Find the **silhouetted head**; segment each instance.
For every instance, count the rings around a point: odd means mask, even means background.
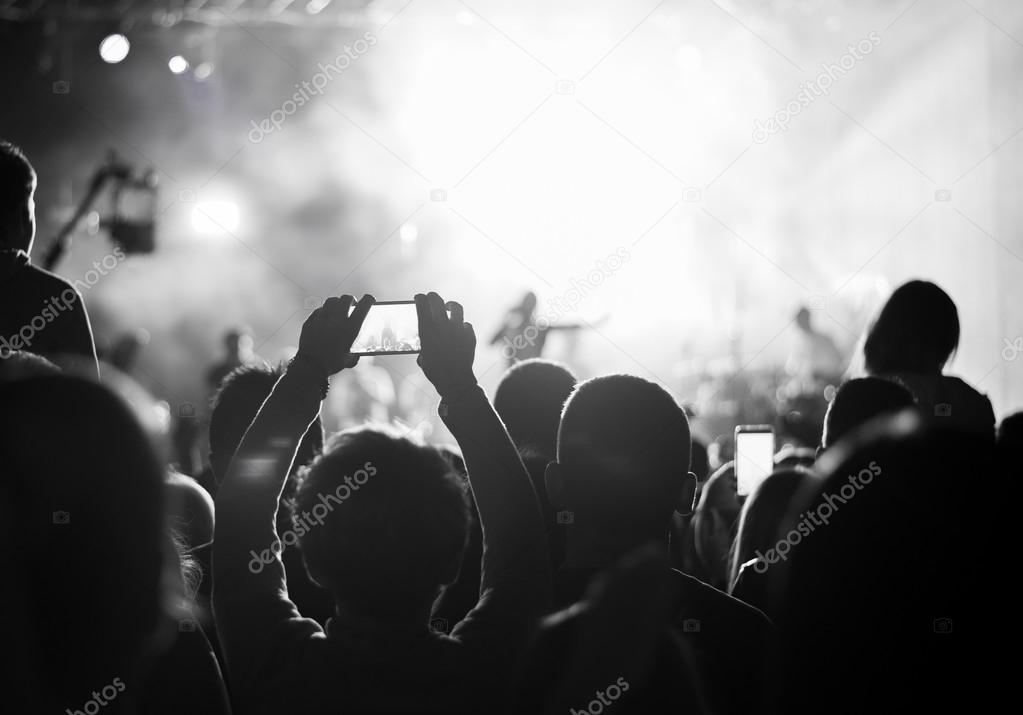
[[[209,428],[210,464],[218,482],[222,480],[242,438],[264,402],[283,373],[282,368],[263,364],[239,367],[230,373],[223,381],[214,399]],[[306,433],[299,447],[294,464],[296,469],[310,462],[322,446],[323,432],[318,416]]]
[[[22,151],[12,143],[0,140],[0,250],[7,249],[22,250],[30,253],[36,229],[34,195],[37,179],[35,171]]]
[[[799,469],[790,469],[774,472],[759,484],[746,499],[739,516],[738,525],[729,561],[729,583],[733,585],[742,565],[757,556],[757,552],[765,553],[777,545],[780,533],[795,499],[796,494],[808,484],[810,479],[806,471]]]
[[[934,283],[916,280],[904,284],[894,291],[867,332],[864,348],[864,362],[867,372],[874,375],[896,374],[901,372],[928,373],[940,372],[958,347],[960,326],[957,309],[949,295]]]
[[[672,513],[676,510],[688,514],[692,509],[697,480],[689,471],[691,446],[689,425],[684,411],[663,387],[638,377],[618,374],[591,379],[578,385],[565,406],[558,435],[557,462],[548,468],[548,491],[554,504],[574,513],[574,524],[591,530],[620,534],[623,540],[634,540],[638,537],[665,539]]]
[[[163,567],[162,469],[143,431],[125,404],[105,387],[74,377],[51,376],[32,378],[0,386],[0,512],[15,540],[6,548],[4,598],[22,601],[22,610],[14,615],[23,625],[30,643],[7,645],[41,680],[40,687],[63,708],[67,703],[82,702],[82,695],[109,683],[115,675],[130,681],[161,622],[161,574]]]
[[[805,307],[800,307],[795,316],[795,321],[798,328],[805,332],[811,332],[812,327],[811,320],[811,312]]]
[[[452,582],[458,573],[469,527],[469,512],[465,484],[439,450],[374,427],[343,431],[329,440],[322,455],[300,473],[292,510],[298,541],[310,578],[331,591],[342,611],[383,619],[429,618],[429,608],[442,586]],[[308,528],[300,528],[304,519]]]
[[[11,382],[33,377],[38,377],[50,375],[60,375],[61,369],[42,356],[26,351],[8,351],[0,355],[0,383]]]
[[[915,404],[913,396],[907,388],[892,380],[874,377],[867,377],[848,380],[839,387],[827,410],[824,422],[821,445],[825,449],[830,448],[844,436],[876,417],[900,411]]]
[[[523,315],[530,316],[534,313],[537,305],[537,296],[531,291],[525,294],[518,309]]]
[[[947,423],[931,423],[909,411],[872,423],[822,457],[811,498],[793,507],[808,531],[787,554],[786,568],[779,570],[783,587],[771,612],[785,637],[770,680],[782,704],[778,712],[805,712],[818,709],[822,698],[843,690],[843,700],[836,712],[868,712],[917,705],[924,693],[960,702],[977,697],[976,685],[960,678],[978,652],[948,645],[963,624],[983,630],[1003,626],[1013,591],[984,587],[1009,563],[1004,537],[1010,500],[994,500],[977,519],[964,513],[964,490],[982,482],[991,493],[1008,493],[1006,476],[995,472],[991,437],[966,433]],[[870,688],[841,688],[851,672]]]
[[[576,383],[576,378],[565,365],[542,359],[530,359],[516,364],[505,373],[498,385],[494,397],[494,408],[505,424],[512,439],[519,451],[543,456],[553,460],[555,454],[558,428],[563,407]]]
[[[226,354],[230,357],[241,359],[246,357],[252,352],[253,344],[252,336],[247,329],[241,328],[233,328],[224,333],[223,342]]]

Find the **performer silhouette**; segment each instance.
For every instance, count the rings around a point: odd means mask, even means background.
[[[531,291],[526,293],[521,302],[508,311],[501,326],[491,339],[490,345],[500,344],[509,366],[526,359],[541,358],[548,334],[552,331],[575,331],[592,326],[579,323],[552,323],[548,320],[537,321],[536,316],[537,296]]]

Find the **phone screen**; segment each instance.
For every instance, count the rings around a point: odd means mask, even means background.
[[[756,486],[772,473],[775,448],[773,430],[768,426],[758,425],[737,426],[735,434],[735,470],[738,495],[745,496],[751,493]]]
[[[377,302],[369,309],[361,330],[352,345],[351,354],[358,355],[413,354],[420,352],[421,345],[418,330],[418,319],[414,301],[391,301],[389,302]]]

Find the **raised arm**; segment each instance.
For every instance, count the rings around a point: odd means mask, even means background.
[[[539,503],[527,473],[504,426],[477,382],[472,367],[476,341],[472,326],[464,322],[462,307],[456,303],[445,304],[437,293],[416,296],[422,350],[418,363],[441,397],[440,415],[462,449],[471,487],[479,510],[484,544],[479,605],[451,633],[458,638],[491,632],[498,622],[504,627],[528,622],[545,612],[551,600],[551,577],[546,536]]]
[[[231,679],[240,686],[259,672],[259,665],[271,652],[270,638],[281,635],[279,624],[300,616],[288,597],[275,522],[278,502],[301,439],[317,415],[329,376],[357,362],[348,352],[373,300],[370,296],[362,298],[349,318],[352,297],[330,298],[308,317],[302,329],[298,353],[265,401],[242,440],[217,493],[213,556],[213,602],[218,631],[223,646]]]

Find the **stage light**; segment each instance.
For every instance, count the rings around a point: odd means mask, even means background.
[[[102,40],[99,46],[99,53],[101,57],[106,63],[115,64],[120,62],[125,59],[129,52],[130,48],[130,44],[127,38],[123,34],[115,33],[107,36]]]
[[[306,12],[311,15],[317,14],[327,7],[331,0],[310,0],[305,7]]]
[[[197,80],[203,81],[207,79],[212,75],[214,68],[213,64],[208,62],[203,62],[196,66],[194,71],[194,75]]]
[[[175,74],[180,74],[188,70],[189,64],[185,58],[180,55],[174,55],[168,62],[168,66],[171,72]]]
[[[239,224],[239,207],[233,202],[219,201],[221,202],[199,202],[193,209],[191,216],[192,227],[198,232],[204,234],[211,234],[231,232],[237,229]]]
[[[415,224],[407,223],[401,226],[399,233],[401,241],[407,244],[414,243],[418,237],[418,229]]]

